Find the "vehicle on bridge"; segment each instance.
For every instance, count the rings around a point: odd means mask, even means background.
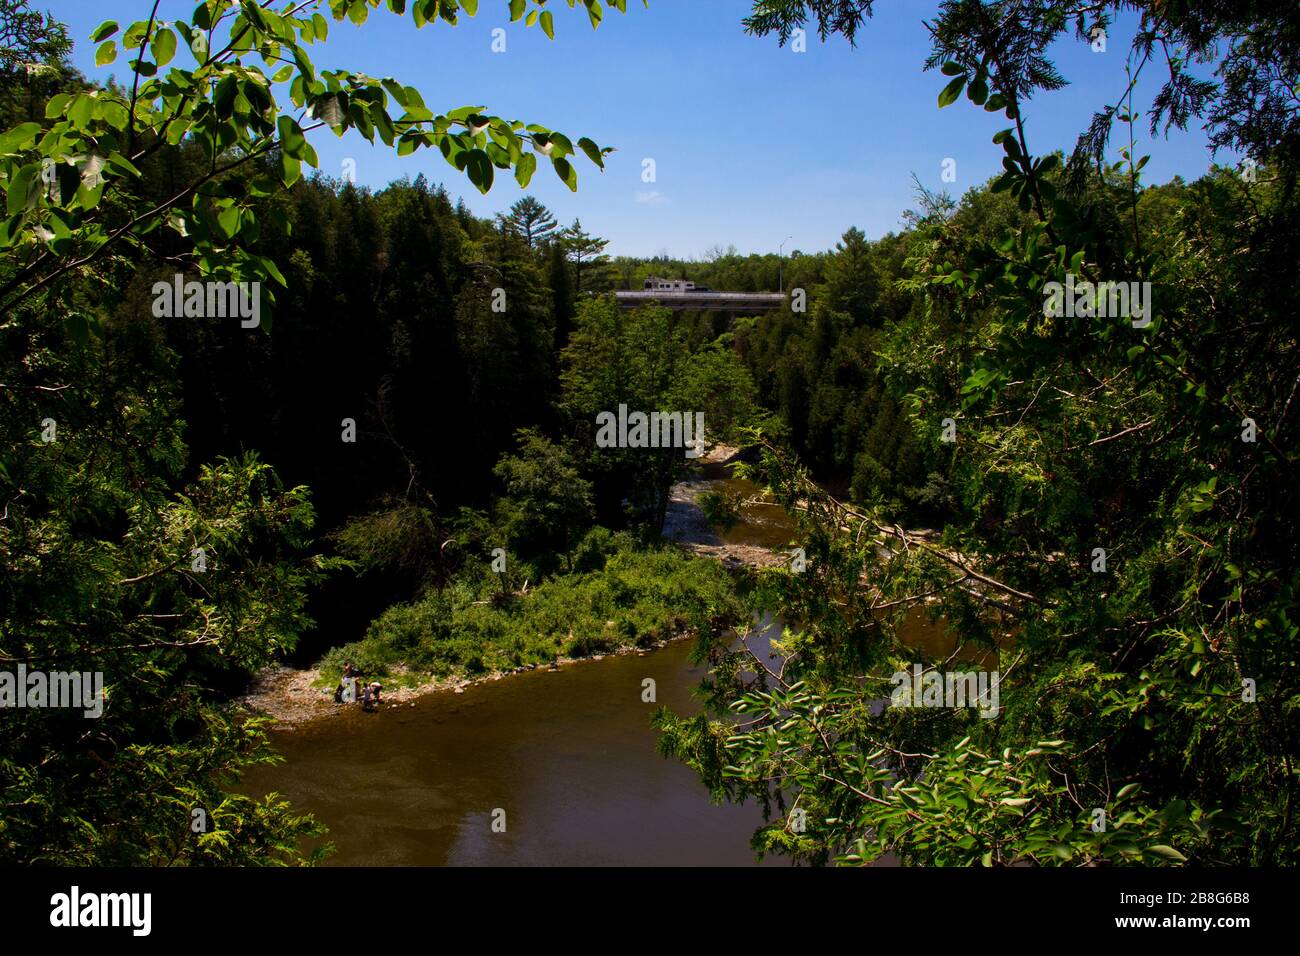
[[[675,311],[720,311],[738,313],[753,313],[779,310],[786,302],[788,297],[783,293],[718,291],[702,286],[698,286],[688,280],[669,280],[653,276],[646,278],[643,289],[619,290],[613,293],[620,307],[630,309],[653,303]]]
[[[670,280],[650,275],[645,281],[643,288],[649,291],[669,293],[706,292],[712,291],[706,286],[697,286],[694,282],[687,280]]]

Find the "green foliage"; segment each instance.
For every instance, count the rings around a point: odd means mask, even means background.
[[[496,582],[463,574],[454,586],[410,604],[397,604],[374,621],[363,640],[332,650],[320,666],[332,680],[347,660],[358,664],[365,673],[388,674],[400,668],[415,675],[474,675],[551,662],[557,658],[586,656],[692,634],[718,634],[741,621],[741,610],[727,571],[712,561],[691,558],[671,547],[645,548],[636,546],[629,537],[596,528],[575,548],[575,572],[550,578],[506,602],[490,600]]]
[[[519,447],[517,455],[503,457],[494,470],[504,485],[507,497],[498,503],[504,532],[513,549],[525,555],[534,555],[551,549],[567,554],[576,534],[590,525],[593,515],[591,486],[579,473],[564,450],[534,430],[523,429],[518,433]]]
[[[505,224],[525,241],[526,245],[531,249],[552,240],[556,235],[557,222],[549,210],[532,196],[525,196],[511,206],[510,216],[504,218]]]
[[[11,78],[20,73],[30,74],[48,71],[53,73],[71,50],[71,43],[64,25],[54,20],[49,13],[44,14],[32,9],[30,0],[0,0],[0,76]]]
[[[575,189],[577,153],[601,169],[609,150],[531,122],[504,120],[472,105],[435,114],[414,87],[341,69],[317,70],[312,48],[327,40],[331,19],[360,25],[381,6],[420,25],[475,14],[471,0],[309,0],[278,12],[254,0],[201,0],[187,19],[103,23],[92,34],[100,66],[124,59],[125,85],[89,86],[67,66],[67,33],[19,0],[0,0],[0,194],[0,503],[0,665],[104,673],[105,713],[96,721],[74,710],[0,710],[0,860],[90,865],[301,863],[300,842],[322,830],[273,794],[261,802],[233,795],[243,769],[269,760],[264,722],[231,701],[251,673],[292,650],[306,629],[308,594],[340,560],[310,555],[316,513],[301,476],[321,485],[331,530],[365,501],[373,508],[335,536],[362,571],[401,572],[418,589],[445,584],[461,550],[487,533],[472,513],[436,509],[432,447],[445,436],[423,433],[428,399],[473,392],[485,411],[462,432],[478,483],[521,422],[513,411],[551,379],[552,304],[526,244],[490,230],[419,181],[376,198],[302,176],[318,163],[310,133],[354,131],[403,155],[432,148],[481,191],[507,170],[522,184],[544,163]],[[180,272],[261,284],[263,334],[278,311],[287,335],[244,335],[211,316],[184,323],[160,323],[148,300],[152,281]],[[386,451],[366,479],[335,452],[344,416]],[[514,328],[492,316],[479,266],[506,272]],[[461,381],[434,384],[420,362],[430,354],[467,359]],[[510,12],[552,35],[555,19],[536,2],[513,1]],[[378,335],[339,336],[366,323],[342,308],[350,301],[379,312]],[[261,447],[285,464],[289,482],[248,447]],[[581,0],[593,27],[603,15],[601,0]],[[339,407],[320,412],[337,383]],[[191,828],[197,810],[206,812],[206,829]]]
[[[555,241],[562,248],[572,267],[575,294],[607,292],[610,287],[608,256],[604,253],[608,240],[586,233],[576,218],[573,224],[555,234]]]
[[[859,229],[847,230],[835,250],[821,261],[819,275],[809,290],[811,306],[809,314],[796,314],[787,310],[760,317],[736,330],[736,352],[743,357],[757,385],[760,399],[777,412],[792,446],[826,483],[849,486],[855,502],[887,502],[903,508],[906,517],[930,524],[943,516],[922,490],[927,461],[897,398],[882,380],[881,368],[890,355],[885,339],[907,315],[912,304],[897,294],[896,281],[885,279],[902,271],[904,236],[890,236],[869,244]]]
[[[400,155],[433,148],[484,193],[492,186],[496,168],[515,172],[523,186],[538,163],[547,162],[572,189],[578,177],[569,159],[580,151],[601,168],[607,152],[583,136],[576,147],[566,135],[540,125],[486,114],[482,106],[463,106],[435,115],[417,90],[392,77],[376,78],[346,70],[316,70],[309,49],[329,36],[328,14],[360,25],[384,0],[310,0],[281,15],[251,0],[204,0],[188,20],[136,22],[121,30],[111,21],[95,31],[101,63],[112,61],[116,41],[132,56],[130,90],[111,88],[57,94],[46,104],[45,123],[18,127],[5,135],[0,156],[0,187],[7,195],[8,217],[0,228],[0,248],[16,261],[15,274],[0,286],[0,300],[7,312],[66,275],[131,245],[156,249],[169,230],[191,240],[188,263],[201,274],[286,285],[275,263],[246,249],[263,231],[252,200],[293,185],[319,159],[305,134],[326,127],[338,137],[353,128],[373,144],[377,139]],[[146,194],[141,166],[157,154],[183,146],[203,156],[205,164],[161,203]],[[419,0],[410,5],[416,27],[441,19],[453,24],[470,6],[441,0]],[[276,101],[273,84],[288,83],[291,105],[311,117],[305,128]],[[247,166],[258,170],[251,190],[232,189],[229,174]],[[45,163],[58,170],[60,190],[45,189],[40,174]],[[595,23],[599,21],[600,0],[583,0]]]
[[[589,449],[589,470],[595,474],[598,499],[603,490],[634,517],[656,529],[662,527],[671,485],[685,474],[689,461],[683,448],[597,448],[597,416],[606,412],[615,414],[622,403],[629,411],[704,413],[707,441],[724,441],[738,434],[738,428],[753,424],[758,413],[752,382],[733,350],[716,341],[692,348],[686,328],[667,310],[658,306],[622,311],[611,296],[581,302],[575,320],[575,327],[562,357],[560,402],[582,447]],[[603,514],[618,514],[606,500]]]
[[[1287,497],[1294,480],[1300,350],[1288,309],[1297,292],[1294,121],[1254,79],[1281,68],[1283,89],[1295,85],[1295,9],[1278,5],[1136,4],[1143,22],[1133,56],[1142,65],[1155,49],[1224,50],[1217,84],[1191,79],[1182,55],[1171,60],[1152,120],[1206,116],[1218,141],[1246,148],[1272,175],[1255,179],[1217,168],[1197,183],[1147,187],[1135,143],[1134,67],[1120,101],[1101,110],[1070,162],[1032,154],[1021,104],[1065,83],[1045,53],[1072,25],[1079,40],[1122,5],[1105,4],[1088,16],[1061,1],[991,5],[952,0],[932,24],[934,66],[950,77],[939,105],[967,99],[1014,124],[994,135],[1006,171],[957,205],[927,194],[901,242],[907,262],[889,270],[906,306],[881,320],[855,391],[879,388],[880,401],[854,483],[860,506],[833,499],[786,450],[768,442],[756,472],[799,520],[806,570],[769,569],[756,578],[754,606],[785,621],[779,673],[741,650],[710,646],[709,716],[686,720],[662,713],[663,748],[697,769],[716,798],[758,798],[772,815],[754,846],[814,862],[863,863],[891,851],[910,864],[1295,864],[1298,721],[1296,512]],[[1000,706],[992,720],[965,708],[887,707],[891,675],[916,663],[950,667],[903,638],[910,608],[946,625],[971,648],[998,661]],[[758,2],[750,29],[786,35],[811,15],[823,31],[853,36],[870,4]],[[1068,281],[1086,285],[1074,305],[1097,304],[1097,282],[1150,282],[1154,295],[1144,315],[1068,315],[1052,310],[1049,282]],[[825,308],[786,374],[791,402],[815,380],[806,372],[854,338]],[[915,501],[943,502],[940,533],[908,531],[890,449],[920,456]],[[815,390],[806,407],[785,406],[796,443],[820,449],[828,439]],[[1118,163],[1097,164],[1112,125],[1129,134]],[[1272,102],[1274,113],[1250,135],[1245,118]],[[1266,63],[1253,36],[1274,44]],[[807,815],[802,832],[790,822],[794,809]]]
[[[362,572],[396,572],[406,577],[411,587],[418,588],[436,582],[442,570],[446,532],[431,509],[400,499],[390,499],[381,508],[350,520],[334,534],[340,553],[347,558]]]
[[[717,492],[709,491],[699,495],[696,500],[706,520],[711,526],[721,528],[725,531],[729,531],[742,520],[741,508],[744,496],[739,492],[731,491]]]

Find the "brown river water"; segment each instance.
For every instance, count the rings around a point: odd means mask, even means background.
[[[274,790],[327,825],[336,851],[326,862],[333,865],[683,865],[752,866],[758,861],[748,842],[763,816],[755,803],[713,805],[697,775],[675,759],[660,756],[650,718],[660,704],[684,715],[701,710],[692,693],[704,671],[689,664],[690,641],[679,641],[654,651],[575,662],[555,671],[537,670],[467,687],[463,693],[441,692],[371,715],[354,706],[271,737],[285,763],[249,772],[239,790],[258,796]],[[744,521],[724,535],[726,543],[778,548],[788,543],[793,525],[777,505],[755,504],[744,508]],[[911,639],[933,654],[952,642],[941,629],[917,621]],[[707,484],[757,494],[755,486],[705,466]],[[756,653],[763,654],[774,627],[747,637]],[[655,680],[656,703],[642,703],[643,680]],[[785,860],[768,858],[765,865],[787,865]]]
[[[537,670],[466,688],[464,694],[435,693],[416,703],[367,715],[357,708],[273,736],[286,763],[250,774],[241,790],[259,794],[275,789],[327,824],[337,851],[329,863],[351,865],[753,865],[756,857],[747,844],[762,815],[755,804],[713,806],[697,775],[676,760],[658,755],[650,717],[661,703],[680,713],[700,710],[690,693],[703,672],[688,665],[689,641],[680,641],[641,656],[630,654],[577,662],[555,671]],[[657,703],[642,703],[642,680],[655,679]],[[505,832],[493,832],[493,813],[504,809]]]

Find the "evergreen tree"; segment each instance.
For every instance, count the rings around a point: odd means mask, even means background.
[[[576,297],[585,293],[599,293],[608,289],[611,281],[608,268],[610,259],[604,252],[609,240],[587,234],[583,229],[579,220],[575,219],[574,223],[559,234],[569,260],[573,264],[575,279],[574,285]]]
[[[825,268],[827,303],[833,310],[847,314],[852,324],[857,325],[872,322],[876,294],[879,284],[871,257],[871,248],[863,232],[854,226],[846,231],[828,259]]]
[[[509,215],[503,219],[525,242],[529,249],[537,248],[551,239],[557,228],[557,221],[547,208],[532,196],[525,196],[513,204]]]

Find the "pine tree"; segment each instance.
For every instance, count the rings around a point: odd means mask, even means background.
[[[512,205],[510,215],[502,217],[503,223],[521,237],[530,249],[536,248],[550,239],[554,234],[558,225],[555,218],[546,207],[532,196],[525,196]]]
[[[871,321],[876,293],[879,284],[871,258],[871,247],[862,231],[854,226],[844,233],[841,242],[836,245],[835,254],[828,260],[825,271],[830,304],[833,309],[848,314],[855,326]]]
[[[606,291],[610,285],[609,258],[604,252],[609,240],[585,233],[579,220],[575,219],[571,226],[562,231],[561,236],[569,259],[574,263],[576,295],[581,295],[584,290],[584,275],[586,279],[586,292]]]

